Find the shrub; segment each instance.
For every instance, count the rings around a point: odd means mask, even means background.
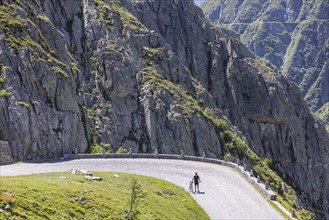
[[[126,217],[128,219],[136,219],[136,215],[138,214],[137,207],[137,206],[139,202],[144,196],[144,194],[141,188],[141,186],[137,181],[136,179],[132,179],[131,186],[130,185],[131,193],[129,201],[129,210]]]
[[[88,149],[87,152],[88,153],[101,153],[103,152],[103,148],[98,144],[95,137],[93,137],[91,144]]]
[[[128,150],[122,146],[116,151],[117,154],[121,154],[128,153]]]
[[[272,167],[273,163],[273,160],[270,158],[264,158],[264,162],[268,167]]]
[[[8,90],[0,90],[0,97],[8,97],[10,94]]]

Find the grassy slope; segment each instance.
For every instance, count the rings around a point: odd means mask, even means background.
[[[326,123],[326,128],[329,133],[329,103],[328,103],[325,105],[314,114]]]
[[[5,219],[10,216],[15,216],[15,219],[124,219],[128,210],[128,203],[131,193],[130,186],[132,179],[136,179],[145,195],[140,202],[137,209],[139,212],[136,219],[209,219],[204,210],[198,206],[194,199],[183,189],[168,182],[154,178],[127,174],[117,173],[118,177],[110,172],[94,172],[94,175],[101,176],[104,181],[86,181],[82,175],[73,175],[69,173],[57,173],[12,177],[1,177],[0,192],[0,207],[2,208],[8,202],[13,201],[11,205],[13,212],[11,213],[7,211],[0,213],[0,219]],[[61,179],[60,176],[65,176],[67,179]],[[79,198],[83,198],[80,202]]]

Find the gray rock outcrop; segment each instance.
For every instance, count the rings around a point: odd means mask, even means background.
[[[9,146],[9,143],[5,141],[0,141],[0,165],[5,164],[12,163],[14,161],[11,155],[11,150]]]

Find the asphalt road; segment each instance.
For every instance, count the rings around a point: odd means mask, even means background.
[[[179,160],[149,159],[79,159],[81,160],[60,161],[37,163],[22,163],[10,165],[0,166],[0,176],[14,176],[40,173],[68,171],[71,169],[83,169],[91,171],[110,171],[130,173],[156,177],[169,181],[184,188],[188,191],[189,183],[196,171],[201,179],[200,188],[201,194],[192,194],[193,198],[201,205],[212,219],[248,219],[252,220],[257,219],[267,220],[271,219],[284,219],[242,176],[232,169],[228,167],[205,163]]]

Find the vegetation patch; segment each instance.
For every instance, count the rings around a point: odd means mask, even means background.
[[[325,122],[329,123],[329,103],[327,103],[318,110],[315,114],[315,115]]]
[[[148,66],[140,70],[140,72],[144,77],[144,83],[148,82],[153,85],[157,88],[162,88],[164,89],[177,99],[177,106],[181,107],[182,109],[183,115],[187,116],[193,113],[198,112],[202,112],[202,109],[199,104],[197,100],[190,95],[182,86],[178,85],[175,84],[170,81],[165,79],[159,74],[157,72],[153,67]]]
[[[12,212],[3,210],[0,214],[0,219],[81,219],[210,219],[205,212],[185,190],[168,182],[159,179],[134,175],[109,172],[93,172],[93,174],[102,178],[102,181],[89,181],[80,175],[75,175],[68,173],[57,173],[12,177],[1,177],[0,194],[0,209],[8,204],[11,206]],[[161,196],[154,192],[162,192]]]
[[[87,153],[101,153],[103,152],[103,148],[97,143],[96,138],[92,138],[92,141],[87,151]]]
[[[326,129],[329,133],[329,103],[327,103],[316,112],[315,111],[315,115],[323,121],[326,125]]]
[[[117,41],[111,40],[106,40],[105,43],[106,46],[101,49],[103,50],[98,51],[99,55],[102,56],[103,54],[104,53],[112,55],[116,57],[118,62],[121,62],[120,59],[122,59],[122,62],[126,62],[127,60],[130,61],[130,55],[133,53],[128,49],[124,47],[125,46],[121,44]]]
[[[108,149],[112,146],[108,143],[100,143],[100,144],[96,142],[97,137],[95,135],[92,139],[91,143],[87,150],[87,153],[98,154],[103,153],[104,149],[105,151],[105,153],[112,153],[112,150],[110,149]]]
[[[125,147],[122,146],[118,148],[116,152],[118,154],[125,154],[129,152]]]
[[[104,21],[109,27],[112,31],[113,32],[113,19],[116,17],[112,16],[116,13],[119,15],[123,28],[123,35],[126,36],[128,31],[130,30],[133,32],[141,34],[142,33],[147,33],[149,32],[147,28],[134,16],[118,1],[94,0],[94,4],[96,8],[99,13],[99,16],[98,21],[100,22]]]
[[[71,65],[71,69],[73,73],[78,73],[80,71],[79,68],[78,68],[76,63],[74,62],[72,62]]]
[[[70,77],[63,69],[58,66],[54,66],[50,68],[56,73],[61,75],[65,78],[69,78]]]
[[[29,104],[23,101],[18,101],[17,104],[23,106],[27,108],[29,107]]]
[[[0,97],[8,97],[10,94],[10,92],[6,89],[2,90],[0,90]]]
[[[110,104],[105,102],[104,106],[101,106],[96,104],[89,108],[85,106],[80,105],[80,109],[81,107],[85,115],[81,118],[81,120],[85,126],[88,120],[89,121],[91,125],[90,129],[92,133],[92,136],[91,143],[89,143],[88,150],[87,148],[86,153],[101,153],[103,152],[103,148],[98,141],[97,142],[99,135],[100,137],[102,133],[108,132],[110,132],[103,129],[102,130],[104,123],[111,123],[110,117],[111,111]],[[105,143],[103,143],[106,148],[110,146],[109,144]],[[107,109],[106,110],[105,113],[101,113],[103,112],[103,108]]]
[[[48,43],[46,39],[41,32],[37,25],[28,17],[24,18],[20,16],[17,12],[17,10],[21,10],[25,11],[27,10],[31,11],[36,18],[44,22],[50,23],[49,19],[44,15],[36,14],[35,8],[30,10],[23,5],[24,4],[19,5],[11,3],[5,3],[0,6],[0,29],[4,30],[5,34],[5,38],[4,39],[6,43],[17,51],[19,51],[20,47],[24,47],[28,49],[31,53],[34,61],[46,63],[50,65],[55,72],[60,74],[67,78],[68,74],[65,72],[69,70],[67,65],[60,61],[54,53],[54,51]],[[38,39],[32,39],[28,31],[32,30],[37,33]]]
[[[0,70],[0,83],[5,83],[6,79],[5,81],[5,74],[7,69],[12,69],[8,66],[2,66]],[[0,65],[1,67],[1,62]]]
[[[143,55],[144,61],[145,63],[150,64],[154,62],[156,63],[160,62],[163,58],[162,54],[161,56],[161,52],[164,48],[163,47],[155,48],[143,47],[141,51],[142,55]]]
[[[48,17],[44,14],[39,14],[35,17],[38,19],[39,19],[45,23],[51,23]]]
[[[275,76],[275,71],[274,73],[273,69],[268,66],[262,61],[258,58],[254,59],[252,59],[252,62],[255,67],[264,77]]]
[[[0,72],[0,97],[8,97],[10,94],[5,83],[6,82],[5,75],[7,69],[10,69],[10,67],[6,66],[1,66],[2,64],[0,61],[0,67],[1,65]]]

